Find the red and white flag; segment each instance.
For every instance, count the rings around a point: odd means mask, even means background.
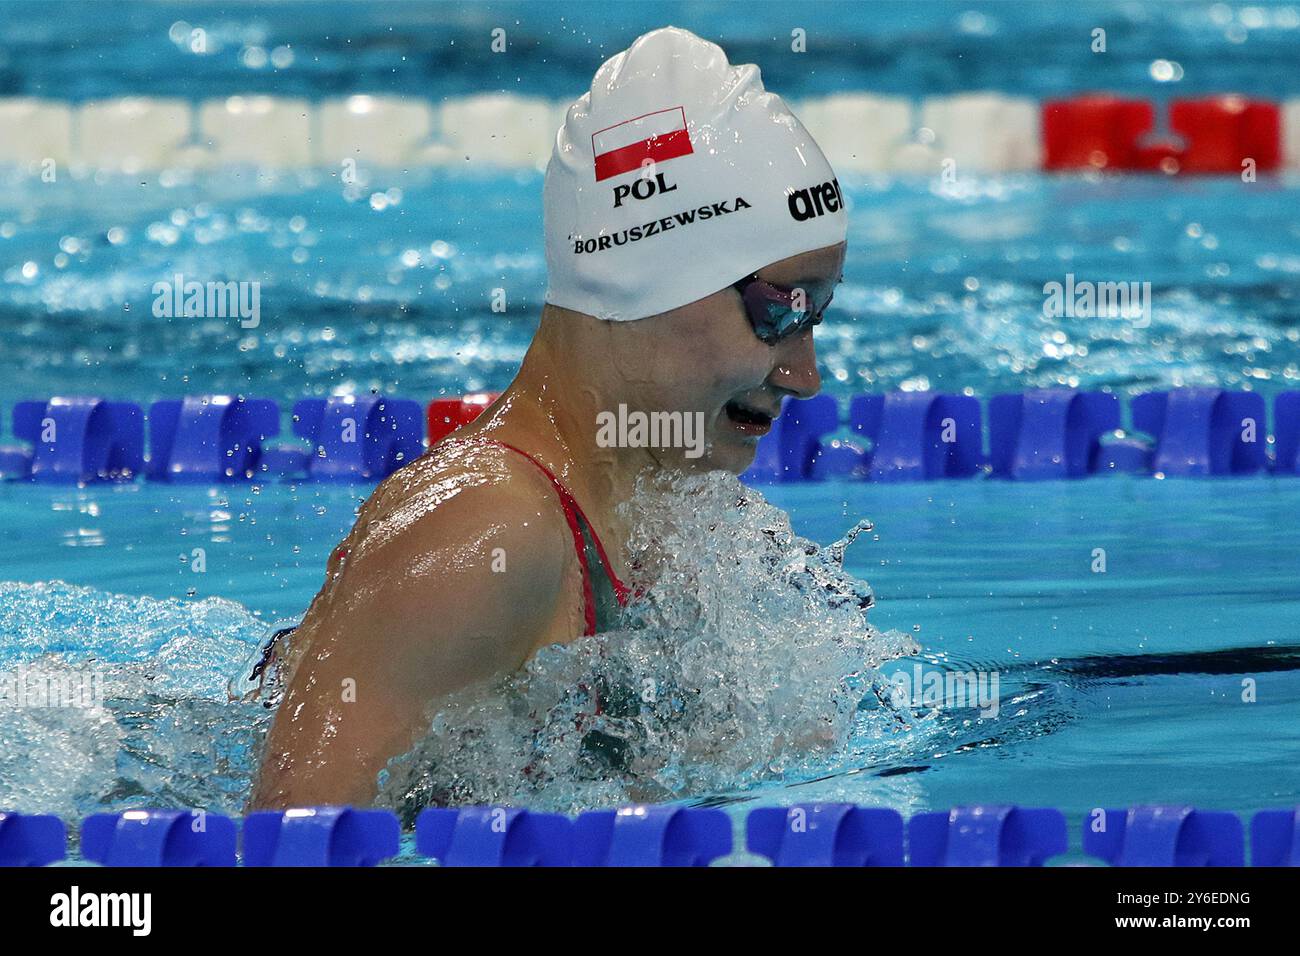
[[[592,137],[596,181],[600,181],[641,168],[648,161],[659,162],[691,154],[693,150],[686,126],[683,107],[674,107],[643,115],[595,132]]]

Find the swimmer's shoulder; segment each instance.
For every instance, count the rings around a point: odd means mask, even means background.
[[[512,513],[520,508],[550,513],[558,509],[545,506],[555,498],[554,486],[538,467],[524,456],[502,445],[484,441],[456,441],[444,440],[381,483],[363,508],[363,515],[371,518],[412,511],[423,515],[454,502],[467,503],[471,498],[476,506],[508,508]],[[565,522],[561,511],[557,525],[564,528]],[[489,521],[493,515],[490,510],[481,516]]]
[[[450,690],[486,676],[518,667],[537,646],[550,640],[559,620],[568,618],[567,599],[576,563],[570,529],[547,478],[525,458],[500,447],[435,449],[391,475],[361,507],[354,529],[332,557],[325,585],[304,622],[306,635],[335,666],[381,672],[386,686],[413,699]]]
[[[406,562],[445,561],[449,571],[466,566],[469,558],[492,558],[494,548],[502,549],[513,572],[490,582],[496,588],[557,589],[572,550],[570,528],[550,480],[527,458],[502,446],[485,442],[443,442],[386,479],[363,505],[351,536],[345,544],[350,562],[383,552],[382,565]]]

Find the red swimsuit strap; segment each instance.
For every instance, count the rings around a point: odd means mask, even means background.
[[[587,517],[570,491],[548,467],[528,452],[502,440],[484,437],[469,440],[493,444],[515,452],[530,461],[550,480],[558,495],[573,538],[583,577],[584,605],[587,633],[593,635],[596,631],[596,612],[591,580],[591,570],[588,563],[586,541],[583,535],[584,526],[591,537],[605,573],[620,605],[626,605],[630,590],[619,578],[612,567],[594,526]]]

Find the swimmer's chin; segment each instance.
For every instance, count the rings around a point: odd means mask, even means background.
[[[653,456],[662,470],[686,473],[704,473],[723,470],[737,476],[749,469],[756,457],[759,440],[769,429],[765,428],[759,430],[739,428],[724,419],[717,423],[702,445],[683,449],[661,450]]]
[[[678,452],[670,457],[660,456],[657,462],[660,472],[687,475],[700,474],[719,471],[727,472],[733,475],[739,475],[748,469],[754,460],[756,448],[752,444],[747,447],[729,443],[722,445],[710,443],[700,455],[694,457]]]
[[[695,459],[687,458],[682,461],[682,466],[687,470],[694,472],[723,471],[736,475],[740,475],[751,467],[756,456],[759,436],[752,436],[737,434],[717,435],[706,445],[703,455]]]

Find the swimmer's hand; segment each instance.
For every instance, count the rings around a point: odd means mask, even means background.
[[[410,749],[427,728],[430,709],[441,697],[464,686],[519,667],[537,647],[552,640],[572,571],[565,560],[573,554],[563,513],[529,464],[519,471],[498,457],[485,471],[482,462],[449,466],[420,460],[398,472],[368,500],[294,640],[285,693],[268,738],[263,766],[251,801],[254,808],[371,803],[375,797],[377,776],[389,759]]]

